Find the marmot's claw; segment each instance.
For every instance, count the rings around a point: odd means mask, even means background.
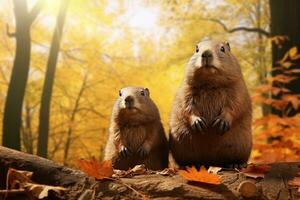
[[[139,156],[140,155],[142,157],[143,157],[147,156],[149,152],[142,146],[138,149]]]
[[[132,155],[132,153],[127,147],[123,146],[122,146],[120,151],[120,155],[123,157],[127,157]]]
[[[230,129],[230,125],[229,122],[228,122],[224,120],[219,117],[215,119],[212,124],[212,127],[217,128],[217,129],[219,132],[219,133],[223,134],[229,130]]]
[[[207,131],[207,126],[205,122],[204,118],[200,117],[198,117],[194,119],[191,126],[194,131],[198,131],[203,133],[203,132]]]

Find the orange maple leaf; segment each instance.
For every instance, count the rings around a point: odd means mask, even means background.
[[[184,178],[189,181],[195,182],[199,182],[209,184],[217,185],[221,184],[221,182],[220,178],[216,175],[210,173],[206,170],[204,166],[201,166],[200,170],[198,172],[197,169],[193,166],[191,167],[187,167],[187,169],[185,170],[179,170],[179,175],[180,175]]]
[[[99,180],[100,180],[111,177],[113,173],[112,163],[110,160],[99,162],[94,158],[91,160],[86,160],[82,159],[78,161],[78,164],[79,168],[89,176],[93,177]]]

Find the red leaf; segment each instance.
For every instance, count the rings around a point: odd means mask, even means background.
[[[112,162],[109,160],[100,162],[93,158],[92,160],[86,160],[82,159],[78,161],[78,164],[79,168],[89,176],[93,177],[99,180],[111,177],[113,173]]]
[[[246,169],[243,169],[241,170],[246,176],[254,178],[264,178],[265,173],[269,171],[271,167],[267,165],[257,165],[251,164],[249,165],[248,165]]]

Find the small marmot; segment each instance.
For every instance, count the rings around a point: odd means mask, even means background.
[[[104,160],[112,160],[113,166],[116,169],[127,170],[139,164],[145,164],[146,168],[154,170],[164,169],[164,168],[168,167],[168,143],[160,118],[158,109],[149,96],[149,91],[147,88],[137,87],[127,87],[119,90],[119,96],[113,108],[109,133],[109,138],[106,146]]]
[[[240,167],[247,163],[252,147],[252,136],[251,131],[252,111],[251,100],[248,93],[239,64],[235,57],[231,54],[229,43],[218,42],[214,41],[203,41],[198,44],[194,54],[187,65],[184,80],[176,95],[169,123],[170,127],[170,149],[175,160],[180,166],[193,165],[217,166],[226,167]]]

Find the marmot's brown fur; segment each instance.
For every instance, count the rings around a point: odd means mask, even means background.
[[[113,108],[109,133],[109,138],[106,147],[104,160],[112,160],[113,166],[114,168],[119,169],[126,170],[140,164],[144,164],[148,168],[154,170],[165,169],[168,165],[168,144],[160,118],[158,109],[149,96],[149,91],[147,88],[137,87],[128,87],[120,90],[120,95]]]
[[[252,144],[251,124],[252,118],[252,111],[251,102],[237,59],[231,54],[229,43],[224,43],[212,41],[202,41],[196,47],[196,51],[190,60],[186,68],[185,77],[181,86],[176,95],[170,120],[170,149],[175,160],[180,166],[193,165],[210,165],[227,167],[239,167],[247,162],[251,152]]]

